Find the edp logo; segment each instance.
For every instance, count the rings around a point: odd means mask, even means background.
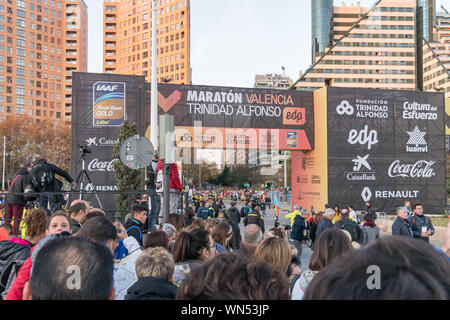
[[[367,145],[368,150],[370,150],[372,146],[378,143],[377,135],[377,131],[373,130],[369,131],[368,129],[368,125],[365,125],[364,129],[363,129],[358,132],[358,130],[354,129],[353,129],[349,132],[349,136],[347,141],[351,144],[355,144],[358,143],[362,145],[368,144]]]

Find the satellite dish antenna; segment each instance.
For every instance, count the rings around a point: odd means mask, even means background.
[[[154,147],[149,140],[145,137],[139,135],[135,135],[128,138],[121,144],[119,152],[122,163],[129,168],[137,170],[142,169],[148,166],[151,162],[153,158]]]

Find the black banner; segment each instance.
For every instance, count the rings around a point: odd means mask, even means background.
[[[364,202],[369,201],[378,211],[395,212],[395,207],[402,206],[404,200],[409,200],[412,204],[420,202],[424,205],[425,213],[443,213],[446,203],[446,189],[444,115],[444,95],[439,93],[343,88],[330,87],[327,92],[328,106],[328,180],[329,204],[343,206],[353,205],[358,208],[364,207]]]
[[[112,166],[114,162],[113,155],[113,147],[117,140],[124,120],[137,123],[138,133],[143,135],[146,129],[145,124],[146,113],[145,102],[145,78],[138,76],[115,75],[73,72],[72,129],[71,164],[72,177],[77,178],[82,169],[82,160],[79,145],[88,146],[93,152],[86,155],[85,168],[93,183],[94,188],[85,184],[82,188],[86,191],[101,191],[98,195],[105,211],[111,216],[115,214],[114,194],[101,193],[105,191],[116,191],[117,187]],[[84,199],[91,202],[94,207],[100,207],[94,195],[86,195]]]

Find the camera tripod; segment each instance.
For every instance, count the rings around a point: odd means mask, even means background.
[[[83,187],[85,182],[85,177],[88,183],[87,185],[86,183],[86,190],[88,186],[91,186],[93,192],[99,204],[101,209],[103,210],[103,207],[101,202],[96,191],[95,192],[95,187],[90,178],[86,169],[85,168],[85,162],[86,154],[82,153],[81,157],[82,161],[82,169],[79,174],[76,180],[76,184],[77,186],[80,181],[80,194],[79,199],[82,200],[83,198],[83,194],[88,191],[87,190],[85,191]]]

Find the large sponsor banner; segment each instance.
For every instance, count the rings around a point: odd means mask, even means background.
[[[353,205],[357,208],[364,208],[365,201],[370,201],[378,211],[395,212],[395,208],[403,205],[403,200],[409,200],[413,204],[419,202],[425,206],[425,213],[443,213],[446,201],[445,175],[444,94],[419,92],[342,88],[328,87],[328,185],[329,201],[331,205],[337,204],[343,206]]]
[[[306,151],[291,151],[292,206],[299,205],[303,208],[309,209],[313,207],[315,212],[323,211],[324,204],[328,202],[327,146],[327,92],[325,88],[314,91],[314,121],[322,125],[316,126],[314,136],[315,146],[314,150]]]
[[[71,157],[71,175],[75,180],[82,169],[82,163],[79,145],[91,147],[92,153],[86,154],[85,169],[92,181],[94,186],[84,184],[83,189],[87,191],[97,191],[101,202],[108,215],[114,216],[115,211],[114,194],[105,194],[104,191],[117,191],[117,185],[113,169],[113,163],[120,160],[113,158],[113,145],[117,143],[122,123],[126,120],[137,123],[138,131],[142,135],[145,131],[146,118],[145,99],[145,77],[88,73],[73,73],[72,134]],[[85,199],[91,202],[94,207],[100,207],[94,195],[84,195]]]
[[[314,128],[313,96],[312,92],[220,87],[184,85],[158,84],[158,96],[159,114],[170,114],[174,116],[174,122],[177,146],[185,148],[253,149],[310,150],[314,148],[314,140],[313,136]],[[147,84],[148,99],[150,98],[151,86]]]

